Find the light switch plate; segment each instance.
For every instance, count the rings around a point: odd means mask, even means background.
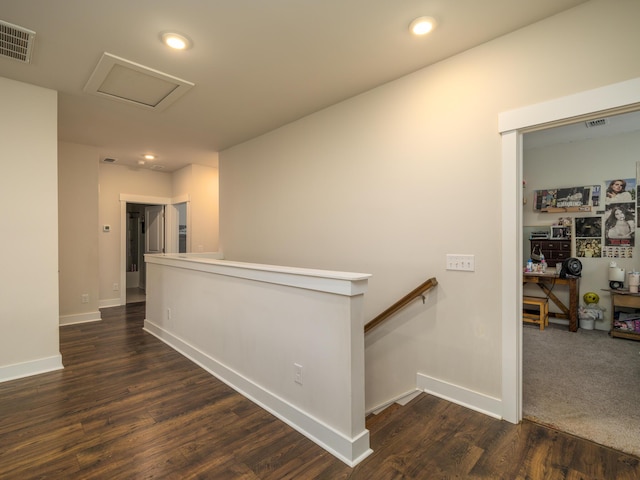
[[[446,270],[471,271],[475,271],[475,256],[467,254],[446,254]]]

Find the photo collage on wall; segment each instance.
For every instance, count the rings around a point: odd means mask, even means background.
[[[635,239],[636,217],[637,212],[636,205],[637,190],[635,177],[625,179],[614,179],[605,181],[604,210],[599,210],[600,216],[576,218],[576,253],[577,257],[592,258],[604,257],[609,258],[632,258]]]
[[[579,257],[585,257],[589,258],[602,256],[602,217],[584,217],[575,219],[576,237],[576,255]]]
[[[605,249],[602,255],[608,258],[632,258],[635,239],[636,219],[636,178],[616,179],[608,181],[605,197],[605,210],[603,220],[603,224],[605,243]]]
[[[593,212],[596,216],[575,217],[575,251],[577,257],[590,258],[632,258],[635,242],[636,218],[640,216],[640,206],[637,201],[640,191],[636,178],[605,180],[603,184],[541,190],[536,190],[534,198],[534,210],[551,213],[568,212]],[[638,162],[636,175],[640,177],[640,162]]]

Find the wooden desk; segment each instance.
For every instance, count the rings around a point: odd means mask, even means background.
[[[543,273],[531,273],[527,272],[523,273],[523,283],[536,283],[545,294],[554,304],[560,308],[561,313],[549,311],[549,316],[553,316],[557,318],[569,319],[569,331],[576,332],[578,328],[578,308],[579,286],[579,277],[574,277],[560,278],[557,273],[555,271]],[[555,285],[569,285],[569,307],[559,300],[552,291]]]

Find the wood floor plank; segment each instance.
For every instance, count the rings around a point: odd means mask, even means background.
[[[62,327],[59,335],[65,369],[0,384],[0,476],[1,480],[62,479],[127,479],[240,479],[255,480],[312,479],[341,480],[434,479],[633,479],[640,479],[640,459],[527,421],[514,426],[426,394],[420,395],[403,407],[395,406],[367,420],[373,453],[355,468],[351,468],[175,351],[142,330],[145,303],[102,310],[103,321]]]

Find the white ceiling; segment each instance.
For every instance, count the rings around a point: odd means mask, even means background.
[[[190,163],[216,166],[218,157],[215,153],[485,42],[585,2],[581,0],[185,0],[113,0],[103,1],[71,0],[0,0],[0,19],[37,32],[31,65],[0,57],[0,76],[57,90],[59,94],[59,140],[99,147],[101,157],[117,158],[119,164],[135,165],[147,151],[159,156],[155,162],[169,172]],[[92,95],[82,90],[105,52],[196,84],[189,92],[163,111],[158,112]],[[428,36],[416,39],[407,32],[412,19],[424,15],[435,16],[440,26]],[[193,48],[182,52],[171,51],[160,42],[160,32],[177,31],[193,39]]]
[[[618,135],[640,130],[640,111],[632,112],[614,115],[597,116],[589,121],[581,121],[562,126],[531,132],[524,135],[523,149],[539,148],[557,144],[578,142],[591,139]],[[592,121],[597,121],[602,120],[605,121],[595,126],[588,124]]]

